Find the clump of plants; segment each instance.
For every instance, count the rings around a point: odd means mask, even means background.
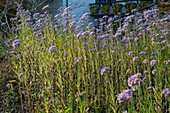
[[[126,3],[125,5],[126,9],[126,13],[131,13],[132,10],[136,8],[137,8],[137,4],[135,3]]]
[[[159,17],[163,17],[165,15],[169,15],[170,13],[170,3],[168,2],[163,2],[159,1],[159,4],[157,6],[159,10]]]
[[[113,11],[115,15],[120,12],[122,11],[122,9],[123,5],[121,4],[114,4],[112,7]]]
[[[103,5],[102,8],[102,13],[104,14],[108,14],[110,11],[110,5]]]
[[[145,6],[146,6],[152,2],[148,1],[141,1],[139,4],[140,9],[141,8]]]
[[[100,10],[99,6],[91,6],[90,8],[91,14],[94,14],[99,13],[99,8]]]
[[[71,15],[71,7],[64,9],[60,9],[62,12],[54,17],[53,22],[46,11],[42,14],[38,13],[34,14],[35,23],[33,23],[29,12],[25,11],[21,8],[18,16],[18,20],[12,20],[16,27],[12,29],[14,33],[10,35],[11,41],[9,44],[14,54],[12,62],[12,67],[18,80],[19,90],[21,105],[21,112],[55,112],[59,113],[68,112],[82,113],[87,112],[131,112],[147,112],[166,113],[169,109],[170,92],[169,77],[169,52],[170,48],[169,39],[169,26],[170,24],[167,19],[160,19],[157,14],[158,10],[156,9],[146,11],[144,14],[138,13],[135,15],[128,16],[122,21],[116,16],[106,19],[107,15],[99,19],[99,27],[95,28],[94,22],[88,23],[87,13],[81,16],[80,20],[76,21],[75,17]],[[115,31],[113,27],[115,22],[119,22],[118,29]],[[17,22],[21,20],[21,25]]]

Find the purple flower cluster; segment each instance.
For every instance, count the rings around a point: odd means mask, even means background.
[[[170,88],[165,88],[162,92],[162,93],[166,98],[168,94],[169,96],[170,92]]]
[[[138,73],[128,78],[128,86],[132,87],[134,85],[141,82],[142,74],[140,73]]]
[[[126,100],[130,101],[133,93],[131,89],[126,89],[128,90],[123,90],[122,93],[120,93],[117,97],[117,99],[119,102],[120,103]]]

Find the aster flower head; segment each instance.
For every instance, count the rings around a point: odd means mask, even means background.
[[[156,72],[156,70],[154,70],[153,69],[152,74],[155,74]]]
[[[69,103],[72,103],[72,101],[69,101]]]
[[[64,52],[64,55],[67,55],[68,52]]]
[[[46,9],[49,8],[49,5],[46,5],[41,9],[44,10]]]
[[[160,50],[160,51],[164,51],[166,47],[167,46],[163,46]]]
[[[147,80],[147,78],[143,78],[142,81],[144,84],[145,80]]]
[[[38,51],[36,51],[35,54],[37,55],[41,52]]]
[[[31,46],[29,44],[26,48],[27,51]]]
[[[81,94],[80,92],[77,96],[79,96],[77,97],[81,96]]]
[[[105,51],[103,51],[102,54],[105,54]]]
[[[116,52],[114,50],[110,52],[113,54]]]
[[[149,90],[153,89],[153,87],[148,87],[147,90]]]
[[[101,75],[103,75],[106,70],[110,68],[109,67],[105,67],[101,69]]]
[[[148,74],[148,71],[146,70],[142,73],[144,74]]]
[[[47,39],[47,37],[43,37],[40,39],[45,40]]]
[[[133,53],[132,51],[127,54],[131,56],[132,54],[133,56],[134,51]]]
[[[152,60],[150,63],[151,67],[156,64],[157,61],[156,60]]]
[[[47,90],[50,90],[51,88],[52,87],[47,87]]]
[[[56,51],[56,46],[52,46],[49,48],[49,52]]]
[[[150,61],[146,59],[142,62],[145,64],[146,64]]]
[[[139,57],[138,56],[133,58],[133,62],[138,61],[139,61]]]
[[[20,73],[19,76],[25,75],[25,73]]]
[[[107,83],[109,83],[109,81],[104,82]]]
[[[76,59],[75,63],[76,63],[80,62],[81,58],[77,58],[79,59]]]
[[[136,85],[134,86],[132,86],[132,91],[136,91],[138,88],[138,86]]]
[[[20,39],[15,39],[17,40],[13,41],[12,45],[14,48],[18,45],[20,45]]]

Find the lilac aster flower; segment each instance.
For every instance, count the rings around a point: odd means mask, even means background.
[[[64,55],[67,55],[68,52],[64,52]]]
[[[47,39],[47,37],[43,37],[40,39],[45,40]]]
[[[146,70],[142,73],[144,74],[148,74],[148,71]]]
[[[15,39],[17,40],[13,41],[12,45],[14,48],[18,45],[20,45],[20,39]]]
[[[9,43],[10,43],[12,39],[8,39],[4,42]]]
[[[2,22],[1,25],[2,26],[6,24],[5,22]]]
[[[56,63],[61,60],[57,59],[53,61]]]
[[[133,55],[134,51],[133,53],[132,51],[127,54],[129,55]]]
[[[77,96],[79,96],[77,97],[81,96],[81,94],[80,92]]]
[[[142,82],[143,82],[144,84],[145,80],[147,80],[147,78],[143,78]]]
[[[147,47],[144,49],[148,50],[151,48]]]
[[[51,88],[52,87],[47,87],[47,90],[50,90]]]
[[[136,85],[134,86],[132,86],[132,91],[136,91],[138,88],[138,86]]]
[[[102,67],[101,74],[102,76],[106,70],[110,68],[108,67],[104,67],[103,69]]]
[[[114,50],[110,52],[113,54],[116,52]]]
[[[133,58],[133,63],[135,61],[139,61],[139,57],[138,56]]]
[[[107,83],[109,83],[109,81],[104,82]]]
[[[101,53],[104,54],[106,52],[104,51]]]
[[[43,67],[40,68],[43,69],[44,69],[44,65]]]
[[[153,87],[148,87],[147,90],[149,90],[153,89]]]
[[[160,51],[164,51],[166,47],[167,46],[163,46],[160,50]]]
[[[76,63],[78,63],[81,59],[82,58],[78,58],[75,62]]]
[[[152,60],[150,63],[150,64],[152,68],[153,64],[154,66],[157,61],[156,60]]]
[[[25,73],[20,73],[19,76],[25,75]]]
[[[155,74],[156,72],[156,70],[154,70],[153,69],[152,74]]]
[[[165,44],[167,41],[168,40],[165,40],[161,41],[161,44]]]
[[[46,9],[49,8],[49,5],[46,5],[41,9],[44,10]]]
[[[157,52],[153,52],[155,53],[151,53],[151,55],[154,55],[159,53]]]
[[[150,61],[146,59],[142,62],[146,64]]]
[[[31,46],[29,44],[26,48],[27,51]]]
[[[40,50],[44,50],[43,46],[42,48],[41,46]]]
[[[36,51],[35,54],[37,55],[41,52],[38,51]]]
[[[120,59],[117,61],[121,62],[123,60]]]
[[[169,62],[168,61],[164,61],[164,62],[167,66]]]
[[[69,103],[72,103],[72,101],[69,101]]]
[[[138,41],[139,39],[137,36],[134,40],[134,41]]]
[[[139,53],[140,55],[143,54],[147,54],[147,53],[143,51]]]
[[[49,48],[49,52],[56,51],[56,46],[52,46]]]

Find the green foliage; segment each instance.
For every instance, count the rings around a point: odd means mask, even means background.
[[[137,4],[135,3],[126,3],[125,5],[126,9],[126,13],[131,13],[131,11],[137,7]]]
[[[94,14],[98,13],[99,11],[99,7],[97,6],[91,6],[90,9],[91,13]]]
[[[121,4],[116,4],[112,6],[112,7],[114,14],[116,14],[120,12],[121,12],[123,5]]]
[[[150,3],[152,2],[148,1],[141,1],[139,4],[140,9],[141,8],[145,6]]]
[[[159,22],[157,16],[153,21],[148,16],[148,23],[147,30],[144,25],[138,29],[138,18],[142,19],[140,23],[144,21],[144,17],[140,17],[136,18],[137,15],[131,20],[129,16],[129,23],[120,31],[121,24],[128,23],[120,20],[115,23],[111,20],[108,26],[103,23],[98,25],[101,31],[96,32],[91,29],[91,26],[84,16],[81,26],[87,25],[87,30],[77,28],[78,24],[72,25],[66,23],[62,16],[59,18],[61,23],[56,23],[60,25],[56,30],[49,18],[46,18],[46,23],[39,27],[36,32],[22,17],[22,28],[9,37],[13,40],[16,40],[15,36],[16,34],[21,44],[12,49],[17,54],[13,56],[12,67],[14,72],[13,76],[17,77],[18,90],[20,95],[20,106],[22,112],[35,112],[46,113],[50,112],[65,113],[79,113],[90,112],[114,113],[127,111],[131,113],[136,112],[156,112],[154,113],[168,112],[169,95],[166,98],[162,93],[162,89],[169,87],[169,71],[168,69],[169,65],[164,62],[168,62],[169,48],[169,27],[166,21]],[[130,77],[138,72],[142,74],[142,81],[138,83],[138,89],[134,91],[131,100],[119,103],[117,96],[122,92],[127,89],[133,90],[132,89],[127,82]],[[12,93],[15,88],[13,84],[9,84],[11,90],[9,90],[11,95],[18,97],[18,94]],[[118,28],[119,32],[114,35],[113,28],[113,23]],[[72,23],[74,19],[68,14],[67,22]],[[154,59],[158,62],[151,66],[150,62]],[[50,51],[52,46],[55,46],[54,51]],[[154,88],[147,90],[149,86]],[[18,57],[21,53],[23,57]],[[157,71],[153,75],[153,70]],[[144,74],[145,70],[149,73]],[[36,34],[41,33],[38,37]],[[31,48],[26,49],[29,45]],[[133,59],[138,56],[137,60]],[[39,54],[35,53],[39,50]],[[148,62],[144,62],[147,58]],[[68,30],[64,31],[66,27]],[[155,36],[159,36],[156,39]]]
[[[166,14],[169,14],[170,12],[170,4],[158,4],[157,6],[159,10],[159,17],[163,18],[162,17]]]
[[[103,5],[102,8],[102,13],[107,14],[110,12],[110,5]]]

